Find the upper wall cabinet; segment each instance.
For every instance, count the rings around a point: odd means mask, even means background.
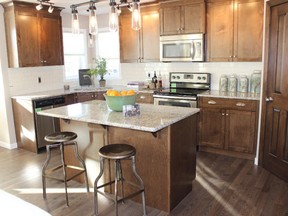
[[[189,33],[205,33],[205,4],[203,0],[181,0],[179,1],[166,1],[160,2],[160,10],[161,30],[160,34],[163,35],[188,34]]]
[[[62,65],[64,64],[63,52],[62,29],[61,18],[60,14],[61,8],[55,8],[52,14],[48,13],[48,7],[44,5],[42,10],[38,11],[35,8],[35,4],[28,3],[24,2],[14,1],[4,4],[3,4],[5,11],[5,19],[6,35],[8,54],[9,67],[30,67],[39,66]]]
[[[155,5],[145,6],[141,7],[141,16],[142,26],[140,30],[136,31],[131,28],[131,20],[132,16],[130,11],[123,11],[123,14],[120,15],[120,58],[122,63],[137,62],[156,62],[160,61],[160,42],[159,38],[160,34],[159,13],[159,8],[157,4]]]
[[[221,61],[225,62],[230,61],[261,61],[262,57],[262,45],[263,23],[263,15],[264,1],[260,0],[245,0],[223,1],[212,0],[208,2],[207,11],[207,61]]]

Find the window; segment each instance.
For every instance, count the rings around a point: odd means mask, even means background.
[[[80,31],[80,34],[73,34],[71,30],[70,31],[65,29],[63,31],[64,59],[65,63],[65,75],[64,79],[67,81],[75,80],[76,78],[78,81],[78,70],[87,68],[87,41],[86,34],[84,30]]]
[[[119,32],[110,32],[109,29],[99,29],[99,31],[96,38],[96,56],[99,57],[106,58],[107,60],[107,68],[109,71],[109,75],[106,76],[111,78],[116,77],[114,78],[119,77],[120,56],[119,39]]]

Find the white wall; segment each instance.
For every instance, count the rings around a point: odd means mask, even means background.
[[[2,6],[0,6],[0,45],[1,43],[0,50],[0,146],[8,148],[14,148],[17,146],[16,141],[13,118],[11,102],[9,95],[8,77],[7,64],[8,60],[7,59],[6,48],[6,44],[4,24],[4,19],[3,15],[4,11]]]

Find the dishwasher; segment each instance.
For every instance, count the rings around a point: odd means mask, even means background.
[[[39,115],[38,116],[36,112],[49,109],[65,105],[65,97],[63,96],[56,96],[58,97],[47,98],[35,100],[33,101],[35,122],[35,126],[36,138],[37,148],[38,150],[44,147],[49,143],[44,140],[45,136],[52,133],[59,131],[60,131],[60,128],[59,119],[51,117]]]

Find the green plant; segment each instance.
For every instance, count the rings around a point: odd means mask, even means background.
[[[102,81],[104,78],[104,74],[105,76],[108,72],[107,67],[107,59],[99,57],[100,58],[95,59],[95,63],[93,68],[88,71],[88,73],[91,77],[95,75],[95,76],[99,75]]]

